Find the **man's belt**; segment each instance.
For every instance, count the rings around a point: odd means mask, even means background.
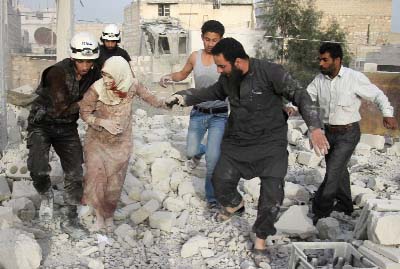
[[[226,107],[210,108],[204,108],[197,106],[193,106],[193,110],[194,109],[197,111],[208,114],[215,114],[222,113],[226,113],[228,112],[228,108]]]
[[[357,122],[353,122],[355,123],[351,123],[343,125],[335,125],[325,124],[324,127],[328,132],[333,132],[331,133],[338,132],[342,132],[346,131],[357,124]]]

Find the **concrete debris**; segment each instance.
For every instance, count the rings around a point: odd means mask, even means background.
[[[384,148],[385,140],[384,136],[367,134],[362,134],[360,139],[360,143],[362,143],[368,145],[372,148],[379,150],[381,150]]]
[[[355,151],[354,152],[355,155],[359,155],[363,156],[368,157],[371,155],[371,146],[367,144],[363,143],[359,143],[356,147]]]
[[[7,181],[5,177],[4,176],[0,176],[0,202],[1,202],[10,198],[11,196],[11,192]]]
[[[176,223],[176,213],[172,212],[164,211],[156,211],[149,217],[149,221],[150,227],[154,228],[155,229],[159,229],[166,232],[171,232],[173,227]]]
[[[326,218],[323,218],[318,220],[316,227],[318,231],[320,239],[324,240],[326,239],[334,241],[338,238],[338,236],[341,232],[339,225],[339,221],[334,218],[330,217]]]
[[[360,246],[358,249],[360,253],[367,257],[378,266],[383,269],[400,269],[400,263],[393,262],[393,261],[378,253],[370,249],[365,246]]]
[[[400,222],[400,212],[378,212],[372,211],[368,219],[367,229],[368,239],[377,244],[386,245],[400,245],[400,225],[398,225]]]
[[[41,248],[37,242],[33,239],[33,235],[20,230],[12,229],[4,229],[0,231],[0,266],[5,269],[34,269],[39,268],[42,258],[42,252]]]
[[[258,201],[260,193],[260,178],[258,177],[256,177],[249,180],[245,180],[243,184],[243,187],[244,191],[252,197],[254,201]]]
[[[207,208],[204,190],[206,168],[204,158],[196,169],[189,171],[185,166],[186,138],[189,116],[151,115],[144,110],[136,110],[134,118],[134,149],[118,206],[114,215],[116,227],[113,233],[90,234],[78,240],[73,239],[61,229],[63,210],[63,172],[57,155],[52,149],[49,156],[51,168],[50,176],[54,187],[54,218],[47,222],[40,221],[37,215],[39,196],[33,187],[26,165],[27,151],[25,144],[27,109],[10,106],[12,110],[9,121],[15,124],[22,139],[14,142],[14,147],[4,151],[0,161],[0,232],[9,229],[19,229],[17,233],[32,233],[44,249],[43,261],[39,260],[40,267],[47,268],[163,268],[167,266],[174,268],[256,268],[250,252],[254,238],[251,227],[256,216],[260,189],[260,179],[240,180],[238,188],[245,202],[246,214],[224,223],[214,222],[215,211]],[[304,134],[308,131],[303,120],[289,119],[289,166],[285,186],[285,197],[276,226],[278,233],[267,238],[267,244],[274,256],[271,264],[260,264],[261,268],[288,269],[290,237],[298,237],[309,240],[352,241],[352,235],[358,239],[370,239],[363,246],[385,256],[397,265],[397,247],[382,245],[398,243],[397,226],[400,209],[400,192],[397,181],[400,173],[399,156],[395,151],[398,144],[386,145],[388,151],[371,149],[370,145],[359,143],[350,163],[352,197],[356,204],[354,213],[350,216],[334,211],[329,218],[321,219],[314,228],[309,217],[310,197],[322,183],[325,170],[325,163],[322,157],[317,157],[310,148],[308,139]],[[89,228],[95,220],[93,208],[83,205],[79,210],[79,221]],[[85,124],[79,123],[79,135],[85,135]],[[4,267],[0,255],[0,267]],[[23,261],[24,254],[18,254]],[[14,260],[13,268],[17,268]]]
[[[280,216],[279,220],[275,224],[276,229],[280,232],[287,234],[291,236],[298,236],[303,239],[307,238],[318,233],[317,229],[313,226],[312,221],[307,215],[308,211],[308,206],[299,206],[295,205],[292,206]]]
[[[153,200],[148,201],[144,206],[137,210],[132,213],[130,217],[132,221],[136,224],[138,224],[142,222],[148,218],[151,214],[160,208],[160,203],[156,200],[153,199]]]
[[[31,200],[25,197],[20,197],[22,198],[12,199],[3,203],[4,206],[12,208],[13,214],[17,215],[22,221],[30,221],[34,219],[36,212],[35,206]]]
[[[208,248],[208,238],[205,237],[200,235],[198,235],[191,238],[182,246],[181,253],[181,257],[185,258],[190,257],[198,253],[199,253],[200,249],[204,248]]]
[[[297,201],[306,203],[309,201],[310,197],[310,196],[306,188],[298,184],[295,184],[291,182],[286,182],[284,188],[285,198],[286,198]]]
[[[377,244],[374,243],[368,240],[366,240],[362,245],[369,249],[374,251],[397,263],[400,263],[400,250],[399,246],[385,246]]]
[[[316,167],[317,167],[323,158],[316,155],[314,152],[310,152],[300,151],[297,157],[297,162],[300,164],[306,165],[306,166],[315,168]]]

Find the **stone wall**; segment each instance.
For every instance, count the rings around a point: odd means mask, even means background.
[[[349,43],[353,43],[361,45],[380,45],[385,44],[389,39],[391,30],[392,0],[338,0],[334,1],[328,0],[316,0],[315,5],[317,10],[323,11],[323,24],[328,24],[335,20],[337,21],[347,34],[347,40]]]
[[[35,89],[39,83],[41,74],[44,69],[56,63],[56,60],[51,60],[28,57],[21,56],[17,55],[11,55],[11,84],[9,88],[10,89],[16,88],[25,85],[29,85]]]

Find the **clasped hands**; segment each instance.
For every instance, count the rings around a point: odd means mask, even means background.
[[[168,108],[172,108],[174,105],[185,106],[184,96],[177,94],[175,94],[165,99],[165,104]]]

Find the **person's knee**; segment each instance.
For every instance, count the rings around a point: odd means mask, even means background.
[[[47,173],[41,174],[32,173],[30,174],[33,181],[33,185],[34,187],[38,192],[39,193],[43,193],[47,191],[51,186],[51,181],[49,176]]]

